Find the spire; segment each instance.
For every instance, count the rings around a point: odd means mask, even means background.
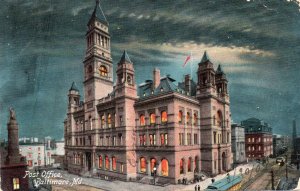
[[[100,4],[100,0],[96,0],[96,5],[93,12],[92,16],[90,20],[91,22],[91,19],[96,18],[100,21],[107,25],[108,25],[108,21],[107,21],[103,11]]]
[[[218,67],[216,73],[217,74],[224,74],[223,70],[222,69],[221,65],[218,65]]]
[[[120,64],[121,63],[125,62],[132,63],[125,49],[123,53],[123,54],[120,60]]]
[[[71,91],[73,90],[79,92],[79,90],[75,82],[73,82],[71,88],[68,90]]]
[[[207,52],[205,51],[200,63],[203,63],[209,61],[209,58]]]

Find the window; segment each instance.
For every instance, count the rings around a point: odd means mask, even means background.
[[[146,159],[143,157],[141,157],[140,160],[140,172],[145,173],[146,171]]]
[[[155,160],[154,158],[150,160],[150,171],[153,172],[154,168],[155,166],[156,168],[156,158]]]
[[[107,136],[106,139],[106,146],[107,146],[111,145],[109,144],[110,136]]]
[[[140,135],[140,144],[141,146],[145,146],[146,144],[146,135]]]
[[[38,166],[41,166],[41,160],[38,160]]]
[[[123,118],[121,114],[119,117],[120,126],[124,125],[123,124]]]
[[[169,171],[168,160],[167,159],[163,159],[161,162],[161,175],[164,176],[168,176],[168,169]]]
[[[19,178],[13,178],[13,190],[19,190],[20,188],[20,183]]]
[[[155,124],[156,118],[155,114],[153,113],[151,113],[150,116],[150,124]]]
[[[120,167],[120,172],[123,173],[124,171],[124,164],[121,164]]]
[[[179,133],[179,145],[184,145],[184,138],[183,133]]]
[[[102,168],[103,160],[101,154],[99,157],[99,163],[98,161],[99,164],[98,165],[101,170]]]
[[[194,134],[194,143],[195,145],[198,144],[198,134]]]
[[[181,159],[180,162],[180,174],[183,174],[184,172],[184,159]]]
[[[178,122],[181,123],[182,123],[182,113],[181,109],[178,113]]]
[[[192,141],[191,140],[191,133],[187,133],[187,144],[190,145],[191,145]]]
[[[213,136],[214,144],[216,144],[216,132],[213,132]]]
[[[32,167],[33,165],[33,161],[32,160],[28,160],[27,163],[29,167]]]
[[[108,76],[108,72],[106,67],[102,65],[102,67],[101,65],[99,71],[101,76],[103,76],[107,77]]]
[[[154,134],[150,134],[149,137],[149,141],[151,146],[155,145],[156,143],[155,144],[156,140],[156,135]]]
[[[194,124],[193,122],[194,126],[196,126],[198,125],[198,118],[197,113],[194,113]]]
[[[190,118],[191,120],[190,115],[190,114],[191,113],[187,112],[186,119],[186,123],[189,124],[190,124]]]
[[[112,170],[115,171],[116,171],[116,165],[117,167],[116,162],[116,157],[113,156],[112,159]]]
[[[253,144],[255,142],[253,137],[252,140]]]
[[[105,169],[108,170],[110,169],[110,164],[109,157],[107,156],[105,156]]]
[[[251,142],[251,138],[248,138],[248,142],[250,143]]]
[[[113,136],[113,146],[117,146],[117,141],[116,136]]]
[[[188,160],[188,172],[191,172],[192,170],[192,166],[191,168],[192,163],[192,159],[190,157]]]
[[[162,123],[166,123],[168,119],[167,112],[166,111],[162,111],[161,114],[161,121]]]
[[[108,114],[108,120],[107,118],[108,128],[112,127],[111,126],[111,114]]]
[[[161,141],[161,145],[167,145],[168,143],[168,134],[166,133],[164,134],[160,134]]]
[[[142,114],[140,116],[140,126],[145,126],[145,116],[146,115]]]
[[[105,126],[105,118],[103,114],[101,117],[101,127],[104,128]]]

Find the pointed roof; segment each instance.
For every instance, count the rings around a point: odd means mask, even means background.
[[[100,0],[96,0],[96,5],[93,12],[92,16],[90,20],[91,22],[91,19],[96,18],[105,24],[109,25],[108,24],[108,21],[107,21],[103,11],[100,4]]]
[[[71,91],[73,90],[79,92],[79,90],[75,82],[73,82],[71,88],[68,90]]]
[[[203,63],[209,61],[209,57],[207,53],[207,51],[205,51],[202,58],[200,63]]]
[[[120,64],[121,63],[125,62],[132,63],[125,49],[123,53],[123,54],[120,60]]]
[[[220,64],[219,64],[217,69],[216,74],[224,74],[224,73]]]

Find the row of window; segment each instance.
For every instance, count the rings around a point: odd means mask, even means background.
[[[167,159],[163,159],[162,158],[160,166],[161,164],[160,175],[163,176],[168,176],[169,172],[169,163]],[[147,162],[145,157],[141,157],[139,161],[140,165],[139,166],[139,172],[142,173],[146,173],[147,171]],[[150,169],[149,169],[152,174],[154,172],[154,168],[156,168],[158,164],[157,165],[157,160],[155,158],[151,158],[150,161]]]
[[[110,45],[110,41],[109,38],[105,37],[106,36],[101,35],[98,33],[95,34],[96,39],[95,37],[95,42],[94,41],[93,34],[88,37],[87,40],[88,47],[92,46],[95,43],[98,45],[99,45],[107,49],[108,49]]]
[[[249,138],[247,139],[248,143],[256,143],[254,142],[260,143],[261,142],[261,138],[260,137],[258,138],[254,139],[256,138]],[[271,142],[272,140],[272,138],[264,138],[264,140],[263,138],[264,142]]]
[[[156,136],[156,134],[149,134],[149,142],[147,145],[147,135],[143,134],[141,135],[139,135],[139,140],[140,146],[144,146],[148,145],[153,146],[157,145]],[[165,146],[168,145],[168,134],[166,133],[161,133],[160,136],[160,144],[161,146]]]
[[[199,161],[198,157],[195,157],[194,164],[194,166],[192,166],[193,162],[192,164],[192,157],[189,157],[187,161],[187,166],[186,165],[185,160],[183,157],[180,161],[180,165],[179,166],[180,170],[180,174],[182,174],[186,173],[186,170],[188,171],[187,172],[191,172],[195,171],[193,172],[199,171]],[[187,169],[186,168],[187,167]]]
[[[99,155],[98,162],[98,168],[101,169],[115,171],[117,170],[117,160],[115,156],[112,156],[110,161],[110,158],[108,156],[104,156],[104,160],[101,155]],[[121,165],[121,167],[120,171],[123,172],[123,165]]]
[[[249,146],[247,147],[249,152],[250,151],[252,150],[253,152],[255,149],[255,148],[259,150],[257,151],[261,151],[261,146],[259,145],[258,147],[253,146]],[[268,151],[273,149],[273,147],[271,146],[267,146],[263,147],[264,149],[263,148],[264,151],[268,150]]]
[[[116,146],[123,145],[123,138],[122,134],[119,134],[117,138],[117,136],[107,136],[104,138],[105,137],[100,137],[100,140],[99,145],[102,146]]]
[[[221,133],[218,133],[214,131],[213,134],[213,144],[214,144],[229,143],[230,141],[230,135],[228,131],[227,133],[224,141]]]
[[[184,133],[179,133],[179,145],[185,145],[185,135]],[[191,133],[187,133],[186,136],[187,143],[186,144],[188,145],[192,145],[192,135]],[[195,133],[194,135],[194,139],[193,143],[194,145],[199,144],[198,138],[198,134]]]

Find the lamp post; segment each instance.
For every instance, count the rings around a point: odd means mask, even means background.
[[[154,185],[156,184],[155,181],[157,170],[155,166],[153,169]]]

